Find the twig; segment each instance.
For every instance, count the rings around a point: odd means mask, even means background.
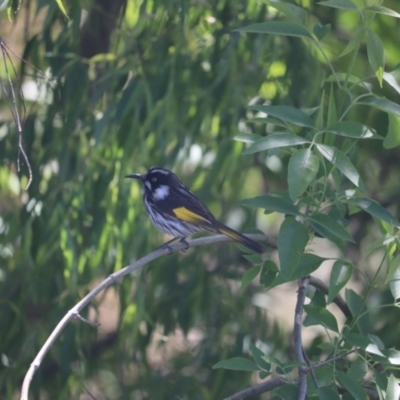
[[[297,297],[297,301],[295,310],[294,331],[293,333],[295,354],[298,361],[304,363],[302,339],[301,330],[302,332],[302,322],[303,308],[307,289],[310,278],[311,277],[307,276],[299,279],[299,288]],[[299,383],[298,400],[304,400],[306,396],[307,386],[306,373],[306,369],[304,365],[301,365],[298,367]]]
[[[306,369],[306,372],[308,372],[314,369],[319,368],[327,364],[329,364],[340,359],[342,359],[351,354],[359,350],[361,348],[359,347],[355,347],[355,348],[348,351],[344,353],[334,357],[318,363],[313,365]]]
[[[91,321],[84,318],[78,313],[77,312],[74,316],[74,318],[80,320],[82,322],[94,327],[99,327],[101,324],[97,322]]]
[[[223,400],[241,400],[273,390],[289,382],[283,378],[275,378],[251,387],[245,389],[230,396]],[[354,352],[359,350],[359,346],[355,348],[337,356],[310,366],[308,368],[304,368],[304,372],[305,374],[332,362],[344,358],[350,354]],[[367,388],[363,388],[368,392],[369,397],[375,399],[374,395],[373,390]],[[295,384],[299,382],[294,381],[290,381],[291,384]],[[375,395],[377,394],[375,390]]]
[[[352,316],[348,307],[345,301],[342,296],[338,295],[333,299],[333,302],[337,305],[344,315],[348,318],[352,317]],[[310,278],[310,282],[309,284],[315,287],[320,290],[325,294],[328,295],[329,291],[329,287],[321,280],[315,277],[311,276]]]
[[[303,356],[305,360],[308,367],[306,371],[306,372],[310,372],[310,374],[312,378],[314,384],[317,389],[319,388],[318,380],[317,379],[314,372],[314,369],[308,356],[303,347]]]
[[[169,244],[169,249],[161,248],[132,263],[124,268],[108,276],[107,278],[91,291],[79,302],[71,309],[67,313],[57,325],[33,361],[24,379],[21,394],[21,400],[28,400],[28,396],[30,384],[35,373],[41,364],[45,356],[62,331],[71,319],[75,318],[79,313],[94,297],[119,279],[129,274],[134,271],[141,269],[143,266],[156,259],[167,254],[170,254],[170,250],[175,251],[186,249],[188,244],[190,247],[205,246],[216,243],[232,241],[224,235],[217,235],[213,236],[194,239],[185,243]],[[247,236],[254,240],[264,242],[276,248],[276,241],[273,239],[261,234],[252,234]]]

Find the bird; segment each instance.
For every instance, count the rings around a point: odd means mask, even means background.
[[[242,244],[254,252],[261,254],[264,252],[263,247],[258,243],[218,221],[208,209],[180,180],[172,171],[161,167],[152,167],[142,174],[137,173],[128,175],[124,177],[138,180],[142,182],[142,193],[144,206],[154,226],[159,230],[173,237],[161,246],[166,248],[172,253],[172,249],[168,245],[175,241],[185,243],[189,248],[186,238],[193,233],[201,231],[209,231],[223,234],[236,241]]]

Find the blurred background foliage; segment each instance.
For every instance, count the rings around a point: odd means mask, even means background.
[[[274,236],[280,221],[275,213],[268,216],[235,206],[240,199],[286,189],[285,156],[278,154],[242,156],[243,144],[232,140],[236,134],[248,132],[265,134],[265,125],[249,124],[247,105],[268,102],[306,108],[318,106],[322,79],[328,72],[319,54],[301,39],[234,32],[236,28],[282,16],[265,2],[256,0],[179,1],[103,0],[65,2],[67,18],[54,0],[24,0],[10,22],[4,3],[0,12],[0,35],[10,48],[44,73],[46,77],[11,54],[21,81],[27,109],[23,132],[24,147],[32,167],[33,180],[27,191],[28,174],[25,163],[17,172],[18,136],[6,97],[0,97],[0,355],[0,398],[17,399],[24,372],[58,321],[101,279],[154,249],[165,240],[151,225],[142,205],[139,185],[124,180],[124,175],[158,165],[173,169],[200,197],[220,220],[241,231],[255,226]],[[290,358],[290,328],[280,322],[281,310],[292,315],[293,309],[273,302],[256,283],[240,292],[240,278],[250,265],[233,244],[223,244],[164,257],[148,266],[144,271],[113,285],[83,315],[102,324],[99,329],[77,322],[70,324],[56,342],[32,381],[31,394],[37,399],[114,399],[221,399],[247,386],[256,379],[249,373],[210,369],[219,360],[247,353],[250,341],[257,342],[277,358]],[[369,195],[396,213],[400,205],[398,180],[400,164],[398,149],[384,151],[372,141],[359,146],[354,160],[368,187]],[[310,27],[318,22],[332,24],[332,31],[324,41],[325,51],[335,57],[343,51],[356,27],[357,14],[324,7],[311,0],[290,1],[307,10]],[[371,26],[384,42],[388,71],[400,62],[398,48],[399,20],[378,14]],[[370,242],[375,230],[368,216],[357,214],[352,217],[352,233],[359,245],[347,249],[352,260],[367,262],[362,254],[363,240]],[[390,345],[398,345],[399,312],[388,308],[376,318],[374,330]],[[386,113],[367,113],[360,105],[351,116],[385,135],[388,126]],[[364,76],[369,69],[365,47],[361,49],[353,74]],[[398,103],[398,95],[385,84],[380,93]],[[349,59],[347,55],[336,60],[336,70],[346,70]],[[375,295],[376,305],[390,301],[386,291]],[[386,0],[384,5],[400,12],[398,0]],[[0,62],[0,77],[6,79],[5,65]],[[310,340],[311,354],[320,339]]]

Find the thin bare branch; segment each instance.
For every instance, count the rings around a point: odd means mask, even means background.
[[[30,384],[35,373],[41,364],[45,356],[51,347],[68,323],[77,316],[82,309],[92,301],[95,296],[114,283],[119,279],[135,271],[140,270],[143,266],[160,257],[170,254],[170,250],[175,251],[186,249],[188,244],[191,247],[205,246],[216,243],[232,241],[224,235],[214,235],[216,236],[205,237],[194,239],[185,243],[180,242],[175,244],[171,244],[168,249],[162,247],[109,276],[89,293],[71,309],[67,313],[57,325],[33,361],[24,379],[21,394],[21,400],[28,400],[28,396]],[[247,236],[256,241],[265,242],[271,246],[276,247],[276,240],[261,234],[252,234]]]

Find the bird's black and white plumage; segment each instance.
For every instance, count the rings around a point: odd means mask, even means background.
[[[184,241],[186,237],[196,232],[205,230],[224,234],[232,239],[241,243],[245,246],[257,253],[263,253],[263,249],[261,245],[238,232],[217,221],[208,209],[179,179],[174,173],[166,169],[159,167],[153,167],[142,174],[135,174],[127,175],[126,177],[140,180],[143,184],[142,194],[145,207],[154,226],[163,232],[174,237],[172,241],[176,239],[180,239]]]

